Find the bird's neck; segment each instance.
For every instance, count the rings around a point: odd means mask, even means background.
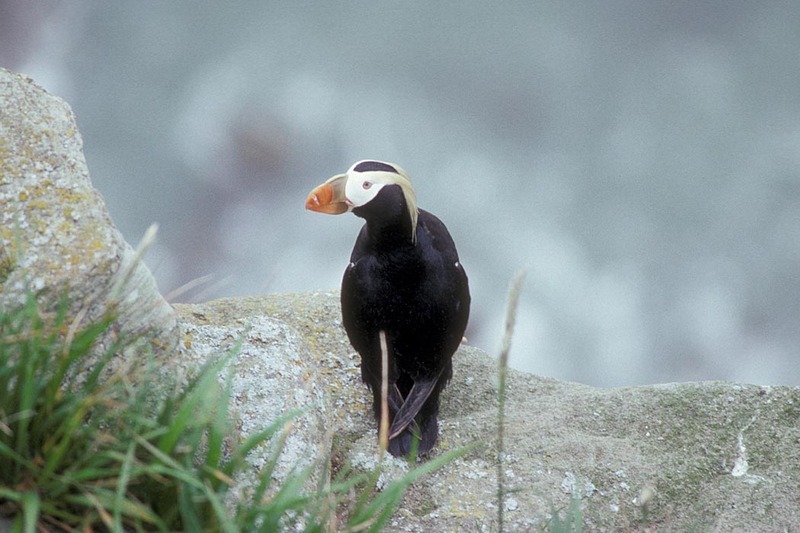
[[[366,220],[367,232],[371,246],[376,249],[385,248],[389,249],[405,245],[413,246],[413,234],[411,217],[405,199],[399,186],[393,186],[385,189],[372,201],[365,205],[354,209],[353,213]]]
[[[397,216],[389,219],[379,218],[366,220],[367,232],[371,246],[375,249],[392,249],[404,246],[413,246],[411,222],[406,210]]]

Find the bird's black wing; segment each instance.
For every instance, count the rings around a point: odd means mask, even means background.
[[[462,338],[463,333],[466,328],[471,301],[468,278],[466,272],[460,262],[455,244],[449,232],[443,222],[434,215],[424,210],[419,211],[419,220],[430,239],[430,247],[442,258],[444,269],[448,272],[449,286],[448,286],[452,299],[454,314],[451,330],[454,334],[452,350],[456,349]]]
[[[444,224],[438,217],[424,210],[420,210],[419,215],[419,221],[424,227],[426,232],[430,238],[430,246],[441,256],[446,268],[455,268],[458,288],[458,297],[464,301],[469,306],[468,278],[465,271],[459,260],[458,253],[454,242],[449,232]]]
[[[420,209],[418,223],[423,226],[425,231],[430,237],[432,246],[445,260],[454,262],[458,261],[458,256],[455,244],[449,232],[444,224],[438,217],[427,211]]]

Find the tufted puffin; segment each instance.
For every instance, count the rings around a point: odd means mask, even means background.
[[[452,376],[452,356],[461,342],[468,320],[470,301],[467,275],[459,260],[455,245],[445,225],[434,215],[417,207],[415,193],[407,174],[397,165],[380,161],[366,160],[357,162],[344,174],[334,176],[311,191],[306,201],[306,209],[322,213],[339,214],[350,211],[365,221],[356,241],[342,280],[341,305],[344,328],[352,345],[361,357],[361,376],[372,392],[375,417],[380,428],[382,367],[380,332],[385,332],[388,355],[389,452],[396,457],[411,454],[416,438],[418,454],[424,454],[434,446],[438,436],[439,395]]]

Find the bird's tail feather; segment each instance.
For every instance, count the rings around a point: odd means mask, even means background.
[[[414,420],[434,390],[442,373],[441,369],[437,375],[431,378],[422,378],[414,382],[414,383],[399,409],[395,412],[389,432],[389,439],[391,440],[401,434]]]
[[[398,435],[389,441],[388,450],[392,455],[397,457],[408,456],[415,451],[419,455],[424,455],[432,449],[438,437],[438,425],[436,416],[431,416],[422,423],[422,428],[415,420],[410,424]]]

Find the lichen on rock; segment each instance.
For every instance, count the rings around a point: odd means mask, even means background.
[[[0,68],[0,310],[23,304],[29,291],[34,292],[43,310],[52,309],[63,300],[69,301],[71,317],[82,314],[87,322],[96,321],[111,313],[117,316],[115,329],[133,339],[148,339],[156,351],[173,347],[177,341],[177,324],[173,310],[159,294],[152,276],[112,223],[101,196],[92,186],[82,148],[82,141],[71,109],[63,100],[51,95],[28,78]]]

